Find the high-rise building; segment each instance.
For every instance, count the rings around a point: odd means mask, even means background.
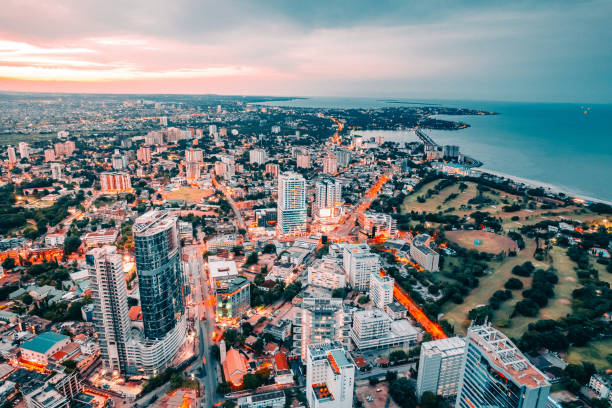
[[[60,163],[55,162],[50,164],[51,174],[51,178],[55,180],[61,180],[62,178],[62,168]]]
[[[111,158],[111,163],[114,170],[119,170],[117,171],[123,170],[127,168],[127,161],[126,157],[116,152]]]
[[[453,159],[458,157],[459,155],[459,146],[455,145],[444,145],[443,148],[443,156],[449,158]]]
[[[459,380],[461,375],[465,350],[465,339],[458,337],[449,338],[426,342],[422,343],[420,353],[419,368],[417,380],[417,396],[420,398],[424,392],[432,392],[433,394],[447,398],[457,394],[459,387]]]
[[[294,336],[294,349],[299,348],[299,352],[303,361],[306,359],[306,352],[308,345],[335,340],[348,345],[351,318],[350,314],[345,311],[342,298],[331,298],[331,292],[325,289],[310,289],[306,294],[300,307],[300,311],[295,318],[295,326],[301,328],[299,334]]]
[[[296,163],[298,168],[306,168],[306,169],[311,167],[311,158],[309,154],[303,153],[298,153],[296,159]]]
[[[145,338],[158,339],[163,337],[176,326],[178,321],[184,313],[184,296],[183,273],[181,268],[180,245],[176,216],[171,215],[166,211],[152,210],[137,218],[133,226],[134,246]]]
[[[318,212],[321,210],[328,209],[337,208],[342,205],[342,185],[339,181],[326,177],[316,183],[315,190],[315,201]]]
[[[351,153],[349,150],[343,149],[339,149],[333,152],[337,160],[337,163],[339,167],[343,168],[348,166],[351,160]]]
[[[274,208],[266,208],[262,209],[255,209],[254,211],[255,219],[257,227],[268,228],[274,228],[277,223],[277,210]]]
[[[431,272],[439,270],[439,254],[429,247],[431,237],[426,234],[419,234],[413,238],[410,248],[410,255],[416,262],[426,270]]]
[[[8,161],[9,165],[13,165],[17,163],[17,158],[15,148],[12,146],[8,146],[7,151]]]
[[[397,221],[389,214],[370,212],[361,212],[358,217],[362,232],[366,235],[371,238],[383,237],[387,238],[397,234]]]
[[[308,280],[308,284],[311,285],[322,287],[330,289],[343,288],[346,286],[346,274],[342,268],[335,259],[317,259],[312,265],[307,268]]]
[[[227,321],[225,320],[236,321],[250,309],[250,282],[243,276],[226,279],[219,279],[214,289],[216,300],[216,317],[220,320]]]
[[[64,154],[68,156],[72,155],[72,154],[76,148],[75,142],[73,141],[66,141],[64,144]]]
[[[267,174],[269,174],[276,178],[279,174],[280,172],[280,168],[278,164],[272,163],[268,163],[267,165],[266,163],[265,172]]]
[[[127,293],[123,267],[122,256],[118,254],[115,247],[106,246],[93,249],[86,254],[86,264],[88,270],[94,308],[93,313],[93,320],[97,333],[102,359],[105,369],[122,374],[127,373],[127,351],[126,346],[129,337],[131,325],[128,310]]]
[[[353,402],[355,367],[347,356],[347,352],[339,342],[328,342],[309,345],[306,360],[306,395],[309,408],[352,408]]]
[[[336,157],[330,154],[328,154],[323,160],[323,172],[327,174],[333,175],[337,173],[338,171],[338,161]]]
[[[384,309],[386,305],[393,302],[393,297],[394,279],[390,276],[379,273],[372,273],[370,276],[370,297],[374,306],[380,309]]]
[[[202,163],[203,161],[203,152],[201,149],[191,148],[186,150],[185,151],[185,158],[186,162],[193,162]]]
[[[27,142],[20,142],[18,146],[20,157],[20,158],[24,159],[29,159],[29,146]]]
[[[188,182],[192,182],[201,178],[201,168],[202,164],[199,162],[188,162],[186,163],[185,172],[186,178]]]
[[[137,160],[142,164],[147,164],[151,162],[151,150],[149,147],[143,146],[137,150]]]
[[[250,163],[255,164],[260,164],[258,165],[264,164],[267,159],[265,150],[261,149],[254,149],[250,151],[249,152],[249,159]]]
[[[167,127],[168,125],[168,118],[165,116],[161,116],[163,117],[159,117],[159,122],[160,126]]]
[[[121,192],[130,192],[132,189],[130,177],[127,173],[123,173],[104,172],[100,174],[101,191],[104,192],[118,193]]]
[[[460,386],[456,402],[456,408],[492,407],[507,408],[546,408],[551,385],[546,376],[530,363],[504,334],[487,323],[483,325],[469,327],[467,334],[462,373],[460,379]]]
[[[306,209],[306,184],[305,180],[300,174],[292,172],[288,172],[279,175],[278,182],[278,204],[277,208],[278,214],[278,226],[280,234],[290,234],[302,232],[306,230],[306,220],[307,216]]]
[[[378,255],[371,252],[367,244],[345,245],[343,252],[343,266],[349,278],[349,283],[355,290],[362,291],[368,290],[370,281],[370,273],[378,274],[380,271],[380,259]]]
[[[46,162],[54,161],[56,159],[55,152],[53,149],[45,149],[44,152],[44,157]]]
[[[378,349],[401,348],[409,348],[416,344],[417,338],[417,331],[406,319],[393,321],[384,311],[375,308],[367,310],[359,310],[353,314],[352,327],[350,333],[350,337],[356,349],[361,351]]]

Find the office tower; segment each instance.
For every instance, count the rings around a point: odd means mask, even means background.
[[[342,204],[342,187],[341,183],[330,178],[326,177],[316,183],[315,190],[315,202],[318,210],[329,209],[336,207],[340,207]]]
[[[100,174],[101,191],[104,192],[118,193],[121,192],[129,192],[132,190],[130,176],[126,173],[121,173],[104,172]]]
[[[355,367],[350,361],[344,348],[338,341],[309,345],[306,360],[306,375],[307,379],[306,394],[309,407],[314,408],[352,408],[353,402]]]
[[[237,322],[239,318],[250,310],[250,283],[244,276],[238,276],[227,279],[222,279],[216,280],[217,284],[214,289],[216,301],[216,316],[219,320],[226,321],[233,321]]]
[[[311,164],[311,159],[309,154],[302,153],[298,153],[296,159],[296,163],[298,168],[310,168]]]
[[[349,283],[355,290],[362,291],[368,290],[370,279],[370,274],[374,273],[377,274],[380,272],[380,260],[378,255],[370,252],[369,247],[365,244],[357,244],[353,245],[348,245],[344,248],[343,255],[343,266],[349,278]]]
[[[50,164],[51,172],[51,178],[55,180],[61,180],[62,178],[62,168],[60,163],[52,163]]]
[[[272,175],[272,177],[277,178],[280,172],[280,168],[278,164],[272,163],[267,163],[265,169],[265,173],[268,174]]]
[[[550,387],[547,377],[531,364],[505,335],[487,323],[479,326],[473,326],[468,329],[466,340],[466,350],[464,354],[463,367],[456,404],[457,408],[491,407],[508,408],[546,408]]]
[[[249,152],[249,160],[251,164],[258,164],[260,165],[265,163],[266,159],[267,159],[265,150],[261,149],[254,149],[250,151]]]
[[[423,268],[428,271],[439,271],[439,254],[435,251],[431,249],[429,245],[431,238],[428,234],[420,234],[415,236],[410,247],[410,256]]]
[[[166,211],[152,210],[137,218],[133,226],[134,246],[145,338],[158,339],[163,337],[176,326],[178,318],[184,314],[184,306],[183,275],[180,262],[180,246],[176,216],[171,215]]]
[[[46,162],[54,161],[56,159],[55,152],[53,149],[45,149],[44,152],[44,157]]]
[[[18,146],[20,157],[20,158],[25,159],[29,159],[29,147],[28,143],[24,142],[20,142]]]
[[[379,273],[372,273],[370,276],[370,297],[374,306],[377,308],[382,309],[388,304],[393,303],[393,295],[394,279],[390,276]]]
[[[151,149],[148,147],[142,146],[144,147],[140,147],[137,151],[137,160],[142,164],[147,164],[151,162]]]
[[[335,158],[336,156],[338,166],[342,168],[347,167],[349,164],[351,160],[351,153],[349,150],[343,149],[339,149],[334,152]]]
[[[457,394],[459,387],[459,380],[461,375],[465,350],[465,341],[463,338],[455,337],[431,341],[422,343],[420,353],[419,368],[417,380],[417,395],[420,399],[423,393],[428,392],[444,397],[451,397]]]
[[[370,309],[368,310],[359,310],[353,314],[352,327],[350,333],[350,337],[356,349],[362,351],[395,348],[409,348],[416,344],[417,340],[417,330],[406,320],[392,320],[384,311],[377,309]]]
[[[127,373],[127,355],[126,346],[129,336],[131,323],[129,318],[126,286],[121,255],[117,253],[116,248],[108,245],[103,247],[90,250],[86,255],[86,263],[89,274],[90,285],[94,307],[93,320],[97,334],[102,358],[105,369],[123,374]]]
[[[323,172],[327,174],[333,175],[337,173],[338,169],[338,161],[334,155],[328,154],[323,160]]]
[[[302,360],[306,359],[306,352],[308,345],[335,340],[348,343],[348,332],[350,329],[350,323],[346,320],[351,316],[345,316],[343,301],[341,298],[332,298],[330,292],[326,290],[313,291],[305,296],[301,305],[301,310],[296,317],[296,325],[301,327],[301,335],[300,339],[294,338],[294,346],[299,346]]]
[[[279,175],[278,182],[278,204],[277,208],[278,214],[278,224],[280,234],[289,234],[302,232],[306,230],[306,183],[304,178],[299,174],[292,172],[288,172]]]

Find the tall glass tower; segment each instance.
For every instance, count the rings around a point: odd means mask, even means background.
[[[177,225],[177,218],[166,211],[153,210],[137,218],[133,226],[135,256],[139,285],[139,290],[145,337],[149,339],[161,339],[167,333],[174,328],[185,311],[183,275],[180,262],[180,243]]]
[[[307,212],[306,207],[306,184],[305,180],[300,174],[292,172],[287,172],[279,175],[278,182],[278,226],[280,234],[291,234],[305,231],[306,227]]]
[[[469,328],[466,340],[467,345],[464,360],[464,368],[461,375],[459,392],[456,403],[456,408],[474,408],[487,407],[510,408],[546,408],[550,387],[547,377],[531,364],[505,335],[488,324],[480,326],[473,326]]]

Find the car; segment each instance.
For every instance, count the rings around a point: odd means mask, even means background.
[[[378,389],[377,387],[376,392],[380,392],[383,390],[379,388]]]

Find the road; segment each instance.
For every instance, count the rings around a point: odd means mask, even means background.
[[[222,183],[218,181],[213,176],[213,185],[224,194],[225,198],[231,206],[234,213],[238,222],[239,228],[246,229],[246,225],[242,216],[235,202],[231,196],[231,189],[227,187]]]

